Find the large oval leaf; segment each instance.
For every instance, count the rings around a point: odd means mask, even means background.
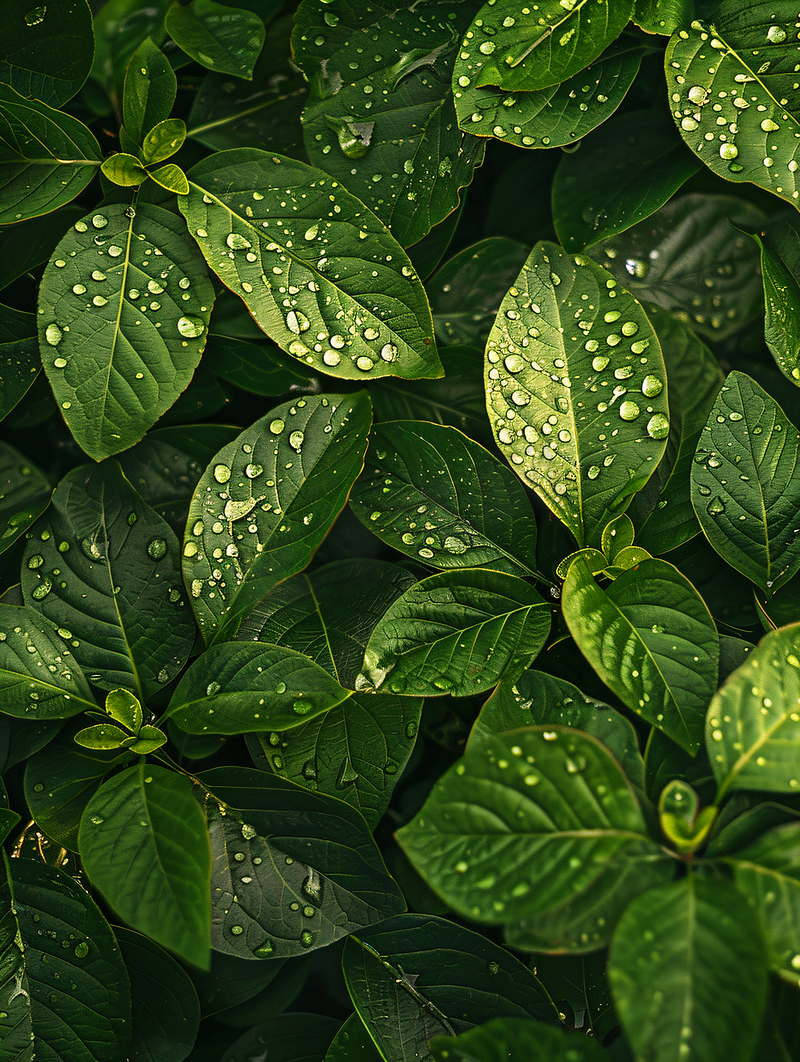
[[[322,171],[283,156],[272,156],[255,149],[235,149],[214,155],[189,170],[190,192],[177,201],[209,264],[232,291],[242,298],[260,327],[286,351],[317,370],[345,378],[362,379],[390,375],[412,378],[442,375],[433,344],[433,325],[427,299],[408,257],[374,214]]]
[[[731,372],[719,393],[698,442],[691,480],[691,500],[706,538],[726,562],[753,581],[765,594],[776,591],[800,569],[800,536],[796,527],[800,500],[800,434],[778,405],[755,381],[741,372]]]
[[[41,101],[51,107],[59,108],[74,96],[85,82],[91,68],[94,54],[94,41],[92,27],[92,13],[87,0],[59,0],[58,4],[31,6],[30,0],[7,0],[0,15],[0,78],[23,96]]]
[[[201,356],[215,295],[201,256],[176,214],[147,203],[135,210],[117,203],[77,222],[58,246],[43,277],[39,295],[39,336],[44,366],[57,400],[74,437],[88,454],[97,460],[130,447],[171,406],[190,381]]]
[[[173,4],[166,15],[165,27],[179,48],[206,68],[251,80],[254,65],[265,39],[264,21],[255,12],[228,4],[217,3],[213,0],[193,0],[189,5]]]
[[[535,246],[515,284],[502,302],[486,348],[486,381],[487,408],[497,442],[515,471],[568,527],[581,546],[597,540],[606,522],[627,508],[633,495],[644,486],[664,453],[669,427],[664,363],[657,337],[641,306],[594,262],[581,256],[568,256],[555,245],[543,242]]]
[[[305,567],[345,503],[349,491],[363,465],[371,419],[371,407],[365,391],[347,395],[313,396],[278,406],[219,451],[202,476],[191,503],[183,550],[184,577],[200,629],[207,643],[233,637],[247,614],[275,585]]]
[[[614,581],[604,590],[596,582],[587,563],[580,556],[570,567],[562,591],[562,611],[574,640],[602,679],[628,707],[694,755],[700,745],[706,709],[717,685],[720,640],[707,606],[690,582],[672,565],[658,559],[646,559]]]

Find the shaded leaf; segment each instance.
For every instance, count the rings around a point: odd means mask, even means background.
[[[216,335],[211,332],[202,363],[216,376],[248,392],[264,396],[278,396],[294,390],[312,390],[312,377],[309,371],[295,359],[285,355],[278,347],[263,339],[256,343],[221,335]]]
[[[41,368],[34,315],[0,304],[0,419],[6,416],[26,394],[36,378]]]
[[[37,5],[30,0],[9,0],[3,6],[0,25],[0,79],[24,97],[34,98],[51,107],[58,108],[71,99],[85,82],[91,68],[94,54],[91,10],[86,0],[61,0],[56,4]]]
[[[345,1020],[332,1041],[324,1058],[324,1062],[383,1062],[383,1058],[360,1018],[355,1011]]]
[[[166,30],[181,49],[206,68],[246,79],[252,78],[253,68],[265,38],[264,22],[249,10],[209,0],[192,0],[184,6],[176,0],[167,13],[165,24]]]
[[[10,548],[44,511],[49,503],[51,491],[50,483],[42,472],[15,449],[6,443],[0,442],[0,529],[0,553]]]
[[[780,221],[754,237],[760,248],[766,312],[765,329],[765,340],[778,366],[787,378],[800,386],[800,316],[797,311],[800,306],[800,233],[790,223]]]
[[[33,272],[50,259],[53,250],[67,228],[83,215],[83,208],[73,203],[47,214],[0,229],[0,289],[5,288],[18,278],[29,272]],[[9,307],[1,307],[3,317],[7,312],[13,315],[22,313]],[[35,336],[35,321],[27,335]],[[0,327],[4,320],[0,316]]]
[[[595,1040],[563,1029],[552,1028],[518,1018],[495,1018],[455,1039],[437,1036],[431,1044],[431,1055],[435,1062],[601,1062],[608,1057]]]
[[[146,135],[159,123],[169,118],[177,94],[177,79],[168,59],[148,36],[138,47],[129,62],[125,80],[122,111],[125,131],[140,146]]]
[[[339,1026],[338,1020],[326,1015],[312,1013],[292,1012],[279,1015],[267,1022],[255,1026],[237,1039],[223,1055],[220,1062],[240,1062],[244,1059],[256,1057],[266,1049],[269,1053],[270,1062],[320,1062]]]

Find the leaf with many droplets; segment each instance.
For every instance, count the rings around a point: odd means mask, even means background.
[[[0,82],[4,82],[26,98],[33,98],[57,109],[74,97],[86,80],[92,65],[94,50],[91,10],[86,0],[61,0],[56,4],[36,4],[29,0],[6,0],[0,14]]]
[[[0,419],[6,416],[26,394],[36,378],[41,368],[34,315],[0,304]]]
[[[578,152],[564,155],[554,178],[552,189],[552,205],[555,230],[564,248],[569,251],[580,251],[609,236],[629,229],[661,208],[700,167],[700,163],[688,152],[675,132],[669,116],[661,109],[631,111],[614,116],[582,144]]]
[[[7,85],[0,84],[0,185],[3,195],[3,203],[0,209],[0,224],[9,224],[53,211],[74,199],[91,181],[100,165],[102,156],[98,142],[90,130],[74,117],[51,108],[37,100],[26,100]]]
[[[116,203],[77,222],[58,245],[43,277],[39,295],[39,337],[44,367],[64,417],[76,441],[96,461],[132,446],[186,388],[199,362],[214,300],[214,291],[200,253],[174,213],[148,203],[135,210]]]
[[[304,568],[332,525],[364,463],[372,409],[365,391],[346,395],[311,396],[278,406],[221,449],[205,470],[192,499],[183,545],[183,571],[197,621],[207,643],[233,638],[245,617],[275,585]]]
[[[211,70],[229,74],[246,79],[252,79],[254,65],[265,40],[265,30],[263,20],[251,11],[211,0],[191,0],[185,5],[175,1],[167,12],[165,23],[167,31],[179,47],[201,65]]]
[[[800,109],[797,91],[796,5],[787,0],[745,5],[727,0],[715,11],[713,25],[696,20],[672,35],[665,54],[665,68],[673,116],[686,144],[714,173],[732,182],[751,182],[797,206],[800,184],[797,176],[800,147]]]
[[[706,726],[706,748],[719,786],[717,802],[729,791],[738,789],[790,793],[800,790],[800,626],[795,624],[769,632],[716,694],[710,705]]]
[[[707,606],[690,582],[672,564],[652,558],[639,563],[604,589],[597,584],[586,562],[579,558],[571,566],[562,590],[562,606],[565,619],[575,642],[602,680],[631,710],[694,755],[701,744],[706,709],[717,686],[719,638]]]
[[[339,180],[383,220],[404,248],[415,243],[459,205],[459,190],[471,182],[474,170],[483,161],[484,143],[459,131],[454,112],[449,82],[459,40],[469,22],[474,6],[432,1],[415,7],[389,0],[371,0],[368,5],[355,0],[306,0],[298,9],[293,36],[294,59],[310,81],[311,95],[303,114],[305,144],[310,160]]]
[[[416,421],[399,421],[378,425],[373,432],[364,471],[355,484],[349,504],[362,523],[394,549],[438,569],[488,567],[514,575],[531,576],[536,570],[536,525],[533,511],[521,485],[511,472],[490,453],[452,427]]]
[[[411,378],[438,376],[443,373],[433,344],[433,324],[426,294],[405,252],[372,212],[325,172],[283,156],[272,156],[254,149],[232,149],[205,160],[189,170],[190,192],[177,201],[209,264],[229,288],[242,298],[259,326],[284,349],[316,370],[345,378],[366,379],[389,375]]]
[[[750,239],[732,230],[731,223],[745,227],[762,227],[766,218],[761,211],[738,197],[690,193],[671,200],[649,219],[619,235],[610,238],[591,250],[591,254],[638,298],[673,313],[703,336],[721,340],[739,329],[763,311],[763,287],[758,271],[758,252]]]
[[[497,6],[493,0],[488,0],[477,14],[464,37],[453,75],[453,86],[497,85],[507,90],[535,90],[558,84],[577,74],[597,58],[620,34],[629,20],[634,0],[546,0],[530,7],[505,4]]]
[[[165,716],[172,718],[184,731],[195,734],[210,733],[234,734],[270,730],[278,730],[296,725],[327,711],[350,695],[321,667],[294,649],[268,644],[254,644],[250,642],[228,642],[209,647],[179,681]]]
[[[691,500],[706,538],[725,561],[752,581],[765,593],[779,589],[800,569],[800,530],[797,526],[800,507],[800,434],[778,405],[754,380],[741,372],[732,372],[722,387],[701,434],[692,468]]]
[[[469,750],[435,785],[420,813],[397,833],[398,840],[419,873],[456,913],[472,921],[508,925],[522,949],[591,951],[607,941],[615,921],[631,897],[672,873],[658,846],[649,840],[639,805],[618,763],[597,740],[578,731],[556,726],[533,726],[493,736]],[[564,927],[563,912],[572,904],[578,907]],[[535,931],[536,945],[525,939],[527,929]],[[572,934],[576,921],[580,927],[577,941]]]
[[[522,579],[498,571],[476,568],[441,572],[415,584],[391,605],[372,632],[364,655],[363,670],[354,683],[357,691],[371,692],[378,691],[408,696],[466,696],[487,690],[496,684],[505,672],[515,677],[541,651],[551,626],[550,606]]]
[[[28,537],[22,568],[22,583],[25,600],[55,625],[94,685],[107,690],[123,687],[136,693],[143,702],[179,673],[194,644],[195,628],[181,585],[178,544],[172,531],[129,485],[116,461],[98,466],[82,466],[69,473],[56,488],[48,511]]]
[[[19,452],[6,443],[0,441],[0,553],[4,552],[28,529],[47,507],[51,492],[50,483],[42,472]]]
[[[143,761],[105,781],[91,798],[82,817],[79,836],[81,860],[87,874],[114,910],[130,925],[194,965],[207,969],[210,957],[209,941],[210,915],[209,882],[211,858],[205,817],[193,794],[193,783],[187,776]]]
[[[86,710],[97,710],[87,680],[72,653],[65,632],[57,630],[33,608],[0,604],[0,689],[2,693],[2,713],[31,720],[64,719]]]
[[[525,1058],[527,1062],[604,1062],[607,1056],[594,1038],[561,1028],[553,1028],[517,1018],[495,1018],[490,1021],[456,1038],[437,1036],[431,1041],[430,1048],[433,1062],[500,1062]]]
[[[800,233],[796,227],[784,221],[779,221],[754,237],[760,248],[766,314],[765,325],[765,340],[779,368],[796,386],[800,386]]]
[[[516,473],[572,532],[580,546],[595,542],[609,519],[625,511],[633,495],[645,485],[665,451],[669,427],[664,361],[656,335],[640,304],[590,259],[568,256],[555,245],[543,241],[535,246],[514,285],[504,299],[487,342],[485,372],[487,407],[495,438]]]
[[[250,767],[218,768],[201,774],[198,779],[208,794],[205,802],[212,848],[212,943],[214,950],[248,959],[283,958],[304,954],[405,910],[402,894],[386,870],[380,854],[361,814],[342,801],[316,794]]]
[[[727,881],[693,874],[640,895],[623,914],[615,932],[609,958],[609,974],[614,1002],[637,1058],[663,1062],[678,1058],[691,1060],[726,1059],[730,1062],[749,1062],[760,1028],[767,987],[766,955],[757,916],[743,896]]]

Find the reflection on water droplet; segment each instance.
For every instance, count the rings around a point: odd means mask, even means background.
[[[633,421],[639,416],[640,410],[639,405],[631,400],[625,400],[620,404],[619,411],[620,418],[626,421]]]
[[[724,160],[731,160],[737,157],[739,153],[738,147],[734,144],[726,142],[721,144],[719,148],[719,155]]]
[[[662,381],[657,377],[649,373],[642,382],[641,389],[643,394],[647,397],[654,397],[662,391],[663,387]]]
[[[48,344],[55,347],[62,339],[62,332],[59,326],[54,323],[50,323],[45,330],[45,339]]]
[[[708,504],[707,509],[708,513],[714,516],[717,516],[721,514],[725,511],[725,505],[723,500],[718,495]]]
[[[289,436],[288,440],[289,444],[295,451],[300,452],[301,449],[304,442],[304,433],[301,431],[293,431]]]
[[[269,428],[270,432],[276,435],[280,434],[284,430],[285,426],[285,422],[280,419],[275,419],[270,423]]]
[[[222,464],[217,464],[213,470],[213,474],[214,478],[218,483],[223,484],[229,481],[231,477],[231,468]]]
[[[310,323],[307,317],[302,312],[291,310],[286,316],[286,324],[288,329],[295,334],[298,335],[306,331],[310,328]]]
[[[89,945],[87,941],[81,941],[75,945],[74,952],[75,956],[81,959],[86,957],[89,952]]]
[[[771,25],[767,31],[767,39],[772,43],[781,43],[785,41],[787,36],[786,31],[781,26]]]
[[[154,560],[160,560],[166,555],[167,549],[167,544],[165,540],[161,538],[153,538],[147,546],[148,555]]]
[[[186,338],[197,338],[202,335],[205,330],[205,324],[200,317],[193,316],[182,316],[177,323],[177,328],[180,334]]]
[[[226,243],[229,248],[233,250],[245,250],[250,249],[252,245],[245,237],[238,233],[232,232],[226,237]]]
[[[651,417],[647,425],[647,431],[651,438],[658,440],[668,438],[670,427],[668,419],[664,414],[659,413]]]

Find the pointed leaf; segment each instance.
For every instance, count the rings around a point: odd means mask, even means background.
[[[763,278],[766,311],[765,340],[779,368],[795,385],[800,385],[800,270],[800,231],[782,220],[754,237],[761,250],[761,270]]]
[[[193,786],[188,778],[161,767],[141,762],[106,781],[88,803],[81,821],[79,843],[82,863],[93,883],[126,922],[194,965],[207,968],[209,960],[210,903],[209,882],[211,862],[205,818],[192,793]]]
[[[336,1034],[322,1062],[351,1062],[354,1058],[360,1062],[383,1062],[383,1057],[375,1045],[362,1021],[357,1013],[353,1012],[343,1023]]]
[[[41,367],[34,315],[0,304],[0,419],[4,418],[24,396],[34,382]]]
[[[742,373],[732,371],[721,388],[698,443],[691,479],[691,500],[706,538],[730,565],[752,580],[765,593],[779,589],[800,569],[800,536],[796,526],[800,500],[800,434],[778,405],[754,380]]]
[[[0,17],[0,79],[25,97],[39,100],[51,107],[59,108],[74,96],[85,82],[92,65],[94,50],[91,10],[86,0],[61,0],[56,4],[32,4],[31,0],[9,0],[3,5]]]
[[[553,1028],[517,1018],[496,1018],[456,1038],[436,1036],[430,1044],[431,1056],[434,1062],[603,1062],[608,1056],[595,1039],[559,1028]]]
[[[596,582],[585,562],[579,558],[573,563],[562,588],[562,606],[565,620],[578,647],[609,688],[634,712],[665,733],[693,756],[700,746],[706,709],[717,686],[719,641],[714,622],[704,601],[689,581],[672,565],[657,559],[644,560],[603,590]]]
[[[209,264],[229,287],[242,297],[259,326],[285,350],[318,371],[355,380],[395,374],[411,379],[442,374],[433,343],[433,325],[425,292],[405,252],[370,210],[322,171],[282,156],[271,156],[252,148],[221,152],[190,169],[190,193],[178,203]],[[286,299],[286,285],[299,289]]]
[[[137,144],[143,144],[145,136],[159,123],[169,118],[177,94],[177,79],[168,59],[148,36],[136,50],[130,60],[126,74],[123,99],[123,120],[125,130]]]
[[[176,0],[168,11],[165,24],[169,34],[181,49],[206,68],[248,79],[252,78],[253,67],[265,40],[264,22],[251,11],[226,4],[217,3],[213,0],[193,0],[185,6]]]
[[[111,750],[121,748],[129,735],[126,731],[115,725],[105,723],[82,729],[76,734],[74,740],[81,746],[88,749]]]
[[[10,548],[44,511],[50,500],[50,484],[43,473],[14,448],[5,443],[0,443],[0,530],[0,554]]]
[[[168,191],[173,192],[179,195],[186,195],[189,191],[189,184],[185,174],[176,164],[168,164],[149,172],[149,176],[159,185]]]
[[[305,567],[345,503],[350,488],[362,468],[372,413],[366,392],[359,392],[344,396],[315,396],[278,406],[218,452],[204,472],[191,503],[183,550],[184,577],[198,624],[207,643],[234,637],[243,619],[275,585]]]
[[[644,486],[664,452],[669,428],[664,364],[657,337],[640,304],[590,259],[565,255],[555,244],[537,243],[516,282],[502,302],[487,345],[485,379],[488,411],[497,442],[517,473],[572,532],[580,546],[595,542],[608,520],[626,510],[633,495]]]

